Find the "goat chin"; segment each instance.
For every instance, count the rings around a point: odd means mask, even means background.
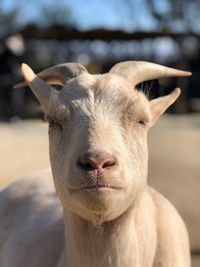
[[[17,85],[18,89],[28,84],[44,109],[45,117],[49,123],[49,148],[53,180],[50,172],[41,172],[15,182],[0,192],[0,267],[7,267],[56,267],[103,267],[127,267],[131,266],[140,267],[190,267],[190,257],[188,235],[184,223],[175,209],[165,198],[146,184],[148,164],[147,133],[150,128],[164,111],[177,99],[181,91],[177,87],[173,92],[166,96],[150,100],[140,91],[133,86],[145,80],[174,76],[190,76],[189,72],[177,70],[152,63],[130,61],[120,63],[114,66],[109,73],[96,75],[89,74],[83,65],[75,63],[67,63],[51,67],[37,74],[32,71],[27,65],[23,64],[22,69],[25,81]],[[60,91],[56,91],[50,84],[64,85]]]

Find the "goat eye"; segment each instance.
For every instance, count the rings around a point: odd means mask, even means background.
[[[63,129],[63,125],[61,124],[62,123],[53,119],[48,119],[49,124],[49,128],[59,127],[62,131]]]
[[[139,124],[143,125],[147,124],[144,122],[146,121],[142,119],[138,121]]]
[[[145,118],[138,120],[137,123],[142,126],[146,126],[148,124],[149,120],[146,118]]]
[[[141,126],[146,126],[148,122],[149,121],[145,118],[140,119],[136,120],[136,123]]]

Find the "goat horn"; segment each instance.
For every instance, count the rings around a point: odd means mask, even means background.
[[[31,88],[33,92],[38,99],[41,104],[45,110],[47,109],[50,96],[51,92],[52,92],[53,88],[50,86],[33,72],[31,68],[26,64],[23,63],[22,66],[22,72],[26,81],[26,85],[29,85]]]
[[[49,84],[56,84],[63,85],[70,79],[77,76],[83,72],[87,72],[86,68],[82,65],[78,63],[63,63],[65,64],[61,64],[51,67],[50,67],[38,73],[37,76],[45,81]],[[27,86],[27,81],[20,83],[14,86],[15,89],[25,87]]]
[[[162,78],[167,77],[179,77],[190,76],[192,72],[183,71],[167,67],[157,64],[148,62],[140,61],[124,61],[126,62],[122,62],[115,65],[111,68],[110,73],[117,74],[127,79],[136,85],[144,81]]]

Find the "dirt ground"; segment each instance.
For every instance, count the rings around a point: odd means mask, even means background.
[[[200,154],[200,115],[174,116],[167,115],[162,117],[157,125],[150,131],[149,140],[149,151],[150,155],[149,168],[149,184],[165,195],[174,204],[181,214],[185,221],[189,230],[192,251],[200,251]],[[33,171],[45,168],[49,165],[47,124],[42,121],[23,121],[8,124],[0,123],[0,187],[3,187],[11,181],[19,177],[24,176]],[[200,267],[200,255],[193,258],[193,267]]]

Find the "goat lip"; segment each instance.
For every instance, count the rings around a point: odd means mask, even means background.
[[[122,188],[122,187],[114,185],[106,184],[96,184],[98,185],[94,185],[82,186],[81,189],[84,190],[96,190],[98,191],[101,190],[99,191],[104,190],[121,190]]]

